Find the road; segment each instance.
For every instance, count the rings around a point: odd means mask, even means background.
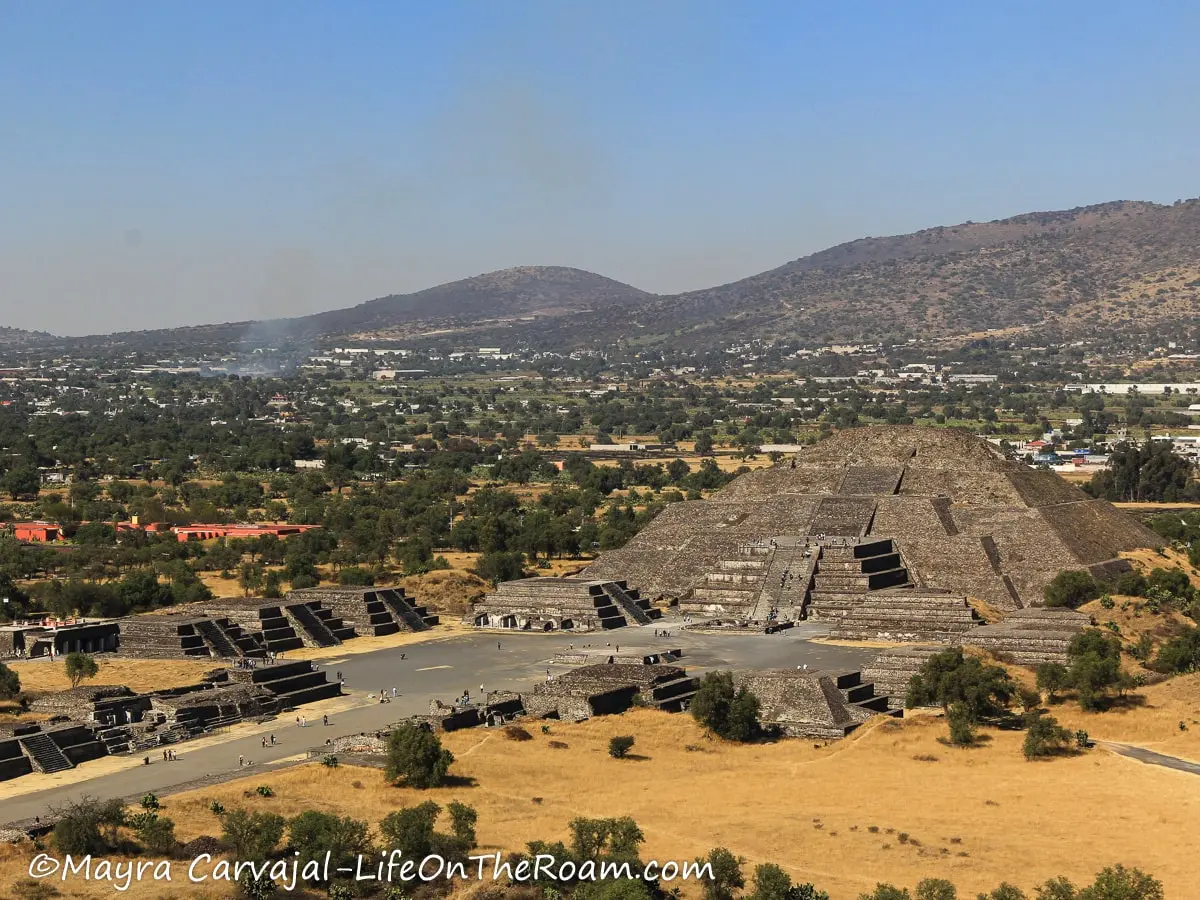
[[[681,647],[685,654],[680,663],[694,673],[717,669],[793,668],[806,663],[810,670],[859,668],[879,650],[812,643],[811,638],[825,634],[822,626],[806,624],[775,635],[714,635],[672,631],[670,637],[654,637],[655,626],[627,628],[601,634],[561,634],[485,633],[320,661],[332,679],[339,670],[346,679],[346,692],[365,701],[363,705],[334,714],[326,727],[314,711],[307,728],[296,727],[290,713],[253,733],[208,746],[177,745],[178,761],[166,762],[152,753],[151,764],[109,773],[91,779],[3,799],[3,821],[12,822],[32,818],[85,794],[99,798],[131,796],[149,791],[162,792],[202,777],[239,770],[239,756],[254,764],[246,774],[316,748],[330,738],[377,730],[415,713],[424,713],[433,697],[449,703],[466,689],[475,700],[482,685],[485,690],[528,691],[550,672],[567,670],[550,662],[554,654],[567,648],[622,649],[640,648],[649,652]],[[397,688],[397,698],[389,704],[366,702],[366,694]],[[263,749],[262,735],[275,734],[278,744]]]
[[[1148,764],[1167,768],[1195,775],[1200,775],[1200,764],[1187,760],[1159,753],[1137,746],[1115,742],[1105,741],[1097,741],[1098,745],[1115,753]]]

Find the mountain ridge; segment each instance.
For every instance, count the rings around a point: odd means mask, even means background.
[[[302,317],[124,333],[73,340],[177,343],[191,337],[212,342],[269,339],[307,340],[329,336],[402,341],[431,336],[468,342],[520,341],[544,348],[612,344],[636,335],[636,340],[704,344],[736,338],[794,338],[808,342],[890,340],[1045,327],[1065,333],[1099,324],[1114,332],[1162,322],[1195,323],[1200,303],[1200,200],[1181,200],[1169,205],[1138,201],[1115,201],[1055,211],[1030,212],[1002,219],[933,227],[906,234],[855,239],[787,262],[781,266],[721,285],[675,294],[654,294],[592,272],[563,266],[517,266]]]

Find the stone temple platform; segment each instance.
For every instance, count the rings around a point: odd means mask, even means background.
[[[537,685],[532,692],[522,695],[525,713],[535,718],[558,718],[566,720],[579,720],[596,715],[621,713],[637,703],[670,711],[682,710],[698,688],[698,679],[686,675],[682,668],[668,665],[628,665],[615,663],[584,666]]]
[[[575,631],[609,630],[631,624],[648,624],[661,616],[660,611],[653,608],[623,581],[610,581],[573,577],[539,577],[503,582],[474,606],[468,620],[478,627],[544,631],[570,630]]]
[[[889,714],[889,697],[876,695],[874,685],[863,681],[861,672],[810,672],[793,669],[735,673],[735,687],[746,687],[760,702],[760,725],[777,728],[786,736],[818,738],[842,738],[874,715]]]
[[[976,628],[962,636],[961,643],[988,651],[1003,660],[1019,665],[1034,666],[1044,662],[1066,663],[1068,646],[1073,638],[1092,623],[1089,616],[1069,609],[1049,608],[1029,608],[1009,613],[1001,623]]]

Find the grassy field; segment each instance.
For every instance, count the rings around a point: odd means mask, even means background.
[[[99,669],[98,675],[84,683],[92,685],[124,685],[137,692],[146,692],[197,683],[203,674],[219,666],[220,662],[212,659],[190,660],[157,660],[113,659],[95,656]],[[30,694],[40,694],[64,690],[72,686],[65,674],[65,665],[61,660],[10,661],[9,666],[19,674],[23,691]]]
[[[707,740],[688,717],[637,709],[622,716],[552,726],[552,734],[516,745],[499,731],[467,730],[444,737],[458,759],[453,770],[474,784],[425,792],[388,787],[377,770],[309,765],[268,776],[276,797],[244,796],[265,779],[261,776],[167,799],[165,814],[175,819],[182,840],[220,831],[209,805],[213,800],[291,815],[306,809],[328,810],[377,822],[391,810],[425,800],[469,802],[479,810],[479,839],[484,850],[520,848],[527,840],[567,838],[566,824],[575,816],[631,815],[647,834],[643,858],[687,859],[724,845],[753,864],[770,860],[828,890],[834,900],[851,900],[880,880],[910,886],[922,877],[948,877],[966,897],[1007,880],[1027,889],[1055,875],[1066,875],[1079,883],[1115,861],[1138,866],[1162,878],[1169,898],[1194,897],[1193,862],[1179,851],[1184,835],[1200,833],[1200,778],[1123,759],[1101,750],[1049,762],[1027,763],[1020,753],[1021,734],[992,731],[983,747],[963,751],[940,744],[946,725],[935,717],[877,721],[849,740],[819,747],[802,739],[757,746],[735,746]],[[1111,730],[1154,737],[1185,706],[1194,712],[1200,677],[1154,688],[1149,707],[1114,716],[1087,716],[1093,734],[1106,730],[1097,721],[1113,722]],[[606,753],[607,740],[618,733],[635,735],[637,759],[613,760]],[[0,886],[17,878],[26,857],[10,850],[0,863]],[[176,885],[176,894],[130,891],[133,897],[207,896]],[[79,886],[77,896],[102,896]],[[568,744],[564,750],[550,747],[550,739]]]

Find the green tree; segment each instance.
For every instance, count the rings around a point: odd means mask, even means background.
[[[704,900],[734,900],[736,891],[744,887],[745,883],[742,867],[744,860],[724,848],[712,848],[706,857],[696,860],[702,864],[706,863],[710,866],[711,874],[702,884]]]
[[[1093,884],[1080,890],[1076,900],[1164,900],[1165,896],[1162,884],[1158,880],[1136,868],[1128,869],[1119,864],[1113,867],[1106,868],[1098,874]]]
[[[21,685],[19,674],[15,671],[2,663],[0,663],[0,700],[9,700],[14,698],[20,693]]]
[[[175,824],[173,820],[159,816],[156,812],[147,810],[134,816],[129,820],[138,840],[146,852],[154,856],[165,857],[172,855],[176,847]]]
[[[476,845],[476,826],[478,815],[474,807],[453,800],[447,808],[451,818],[452,834],[462,845],[464,849],[473,849]]]
[[[1046,605],[1050,607],[1067,607],[1073,609],[1100,596],[1100,588],[1089,572],[1081,570],[1069,570],[1058,573],[1046,587],[1044,593]]]
[[[1036,710],[1026,714],[1026,732],[1023,744],[1023,754],[1029,760],[1052,756],[1065,752],[1071,745],[1073,738],[1072,733],[1058,724],[1057,720]]]
[[[1068,647],[1068,658],[1070,662],[1068,673],[1069,683],[1076,691],[1081,707],[1087,710],[1096,710],[1105,704],[1111,690],[1121,684],[1120,652],[1121,646],[1119,638],[1090,627],[1074,636]]]
[[[898,888],[892,885],[884,883],[879,883],[873,892],[860,895],[859,900],[912,900],[910,893],[905,889]]]
[[[393,783],[403,781],[406,786],[423,789],[439,786],[445,781],[449,767],[454,761],[453,753],[442,747],[440,739],[431,731],[409,724],[403,724],[389,735],[387,747],[386,776]]]
[[[434,843],[435,826],[440,810],[439,805],[431,801],[426,801],[414,807],[406,807],[388,814],[380,823],[380,831],[384,838],[386,849],[399,851],[405,858],[418,860],[430,854]]]
[[[333,814],[314,810],[308,810],[290,819],[287,824],[288,842],[292,850],[298,853],[301,861],[321,859],[327,851],[331,856],[331,869],[336,870],[341,867],[352,866],[357,855],[370,853],[371,847],[367,823],[348,817],[339,817]]]
[[[1050,702],[1054,702],[1056,693],[1068,684],[1068,669],[1060,663],[1046,662],[1038,665],[1036,672],[1036,682],[1038,689],[1045,692]]]
[[[949,705],[946,711],[950,742],[957,746],[969,746],[975,743],[976,737],[975,731],[976,719],[971,713],[967,704],[961,701],[957,701]]]
[[[37,470],[31,466],[17,466],[10,470],[0,478],[0,483],[14,501],[18,500],[23,496],[36,496],[40,488],[40,476]]]
[[[223,842],[229,847],[235,859],[260,861],[272,855],[284,834],[286,821],[281,815],[268,812],[250,812],[240,807],[226,812],[221,818]]]
[[[72,652],[67,655],[64,662],[65,673],[71,684],[72,688],[77,688],[82,681],[92,679],[98,674],[99,666],[91,656],[78,652]]]
[[[759,703],[756,697],[744,686],[735,689],[732,673],[727,671],[719,671],[706,674],[688,708],[698,723],[711,732],[725,739],[743,742],[753,741],[762,735],[758,721]]]
[[[746,900],[829,900],[828,894],[815,888],[812,884],[793,884],[790,876],[780,866],[770,863],[764,863],[756,867],[753,876],[753,890]]]
[[[948,712],[953,704],[962,704],[965,713],[973,724],[987,717],[998,715],[1015,694],[1015,686],[1008,674],[1000,667],[983,663],[977,658],[965,655],[960,647],[945,650],[929,658],[911,679],[906,696],[906,708],[937,705]]]
[[[1027,900],[1025,893],[1015,886],[1008,883],[1003,883],[988,893],[980,893],[976,900]]]
[[[925,878],[917,884],[914,892],[915,900],[957,900],[957,890],[954,884],[945,879],[933,878]]]

